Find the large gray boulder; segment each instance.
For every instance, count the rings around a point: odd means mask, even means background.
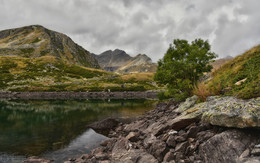
[[[234,97],[224,97],[216,98],[216,97],[210,99],[200,107],[200,110],[204,111],[202,115],[202,120],[209,123],[213,125],[228,127],[243,128],[257,127],[258,129],[260,126],[260,97],[255,99],[248,100],[244,100],[238,99]]]

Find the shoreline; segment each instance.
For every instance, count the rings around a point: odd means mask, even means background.
[[[0,92],[0,99],[157,99],[157,97],[158,91],[152,91],[138,92],[134,92],[130,91],[132,92]]]

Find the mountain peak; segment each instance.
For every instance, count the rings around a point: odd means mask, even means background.
[[[11,55],[24,57],[29,58],[35,58],[43,56],[54,56],[58,59],[62,61],[83,66],[88,67],[98,68],[99,66],[97,62],[89,52],[80,46],[73,42],[71,38],[70,38],[64,34],[50,30],[40,25],[32,25],[28,26],[0,31],[0,55]]]

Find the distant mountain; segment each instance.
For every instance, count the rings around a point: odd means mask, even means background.
[[[1,31],[0,32],[0,55],[11,56],[18,56],[28,58],[35,58],[45,56],[53,56],[57,59],[64,62],[72,64],[80,65],[81,66],[95,68],[100,68],[95,58],[86,50],[72,41],[72,39],[65,35],[48,29],[42,26],[38,25],[33,25],[29,26]]]
[[[213,71],[217,70],[218,69],[223,65],[229,61],[233,59],[233,57],[232,56],[228,56],[226,57],[215,60],[216,61],[210,64],[213,66]]]
[[[94,55],[102,69],[109,71],[116,72],[122,74],[131,73],[150,72],[155,72],[157,67],[156,63],[152,63],[152,60],[148,56],[144,54],[140,54],[135,57],[132,57],[124,51],[122,50],[117,49],[113,51],[109,50],[104,52],[99,55],[92,54]]]
[[[116,70],[120,67],[124,65],[129,62],[132,58],[130,55],[126,54],[126,52],[122,50],[117,49],[113,51],[111,50],[109,50],[104,52],[99,55],[96,55],[96,58],[100,66],[105,70],[114,72]]]
[[[130,60],[127,64],[122,66],[115,71],[119,73],[121,74],[130,73],[150,72],[155,72],[157,68],[157,64],[152,62],[151,58],[144,54],[140,54]]]

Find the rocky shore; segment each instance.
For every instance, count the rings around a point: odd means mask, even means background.
[[[101,147],[95,149],[89,154],[82,155],[80,158],[70,159],[65,163],[108,163],[112,162],[143,163],[171,162],[172,163],[228,163],[255,163],[260,162],[260,98],[248,100],[242,100],[231,97],[209,97],[206,102],[197,104],[198,98],[194,96],[179,104],[173,101],[166,103],[159,103],[154,110],[150,111],[135,121],[128,124],[124,124],[110,118],[91,125],[89,126],[97,131],[108,130],[107,135],[110,139],[100,143]],[[30,162],[30,157],[27,161]]]
[[[149,98],[153,98],[153,99],[157,98],[157,91],[148,91],[144,92],[0,92],[0,98],[11,99],[132,99]]]

